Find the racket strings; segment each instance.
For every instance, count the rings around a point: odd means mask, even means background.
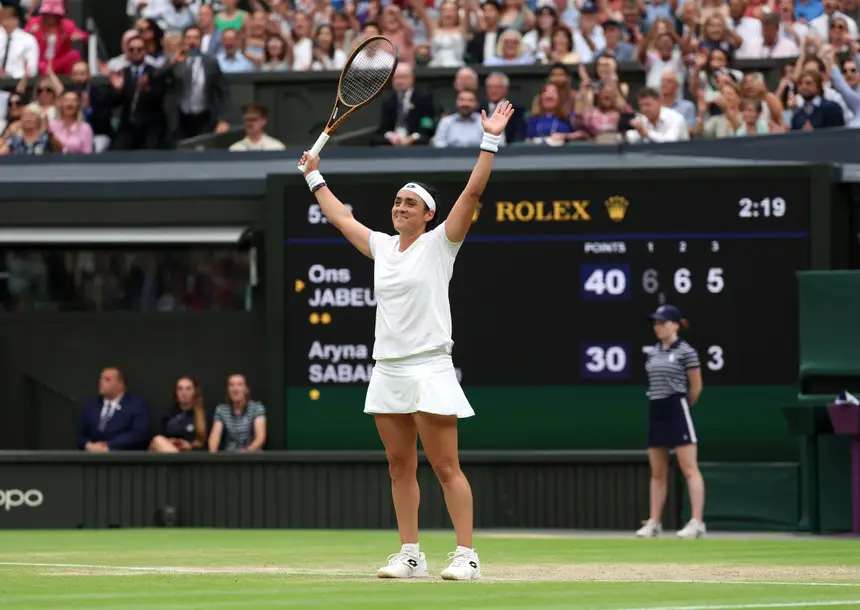
[[[384,87],[396,65],[396,53],[392,44],[386,39],[372,41],[360,49],[353,58],[343,74],[340,85],[340,97],[343,103],[350,106],[357,106],[366,102],[371,99]]]

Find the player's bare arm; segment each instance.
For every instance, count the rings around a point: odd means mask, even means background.
[[[482,124],[485,134],[484,141],[479,158],[466,186],[454,205],[445,222],[446,235],[449,241],[458,243],[464,240],[469,230],[479,200],[488,182],[492,169],[495,150],[508,122],[514,111],[513,107],[507,100],[497,105],[493,115],[488,118],[485,111],[482,111]]]
[[[314,192],[316,199],[329,222],[334,226],[346,237],[349,242],[368,258],[372,258],[369,242],[370,230],[365,226],[356,220],[352,213],[331,191],[324,182]],[[306,178],[312,173],[318,171],[320,161],[319,157],[310,155],[306,150],[300,162]]]

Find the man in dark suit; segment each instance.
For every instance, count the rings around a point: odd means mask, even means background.
[[[104,452],[124,450],[146,450],[151,440],[149,407],[145,400],[139,397],[126,393],[125,382],[122,372],[116,366],[103,369],[99,382],[99,396],[86,402],[79,422],[78,439],[78,448],[90,452]]]
[[[411,66],[404,64],[399,64],[393,77],[393,92],[383,101],[380,125],[371,143],[378,145],[405,146],[416,145],[427,145],[435,132],[436,114],[435,104],[430,93],[416,89],[414,76]]]
[[[482,104],[480,109],[485,111],[488,117],[492,116],[497,104],[504,100],[508,100],[509,86],[509,78],[501,72],[493,72],[486,78],[485,83],[487,101]],[[523,141],[525,132],[525,110],[512,102],[514,112],[505,129],[505,140],[507,144]]]
[[[156,69],[145,62],[145,46],[142,38],[136,37],[129,40],[128,49],[130,64],[121,71],[111,74],[109,78],[113,89],[112,96],[113,105],[121,108],[117,133],[111,145],[112,150],[137,150],[158,148],[163,136],[164,117],[163,112],[163,88],[156,77]]]
[[[844,126],[844,114],[839,104],[828,100],[823,97],[823,86],[821,74],[813,70],[808,70],[803,73],[798,83],[798,92],[804,103],[795,110],[792,117],[791,126],[792,130],[799,130],[810,131],[819,129]]]
[[[208,133],[223,133],[229,129],[228,115],[229,111],[229,88],[216,58],[201,52],[202,35],[199,27],[193,26],[185,30],[183,43],[184,49],[168,60],[158,73],[159,77],[164,79],[166,89],[164,106],[167,117],[168,140],[172,146],[185,139]]]

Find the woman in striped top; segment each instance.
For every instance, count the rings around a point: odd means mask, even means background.
[[[692,519],[676,534],[682,538],[697,538],[703,536],[706,530],[703,519],[704,483],[697,462],[697,439],[689,407],[698,400],[702,390],[702,381],[699,356],[694,348],[678,337],[679,330],[688,326],[677,307],[662,304],[651,316],[658,342],[648,355],[646,366],[650,404],[649,415],[648,450],[651,471],[650,496],[650,517],[636,533],[637,537],[655,537],[661,532],[661,517],[666,498],[670,449],[674,448],[681,469],[687,482],[692,510]]]

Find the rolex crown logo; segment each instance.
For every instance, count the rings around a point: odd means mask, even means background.
[[[610,219],[615,222],[620,222],[624,220],[629,203],[623,196],[611,196],[605,203]]]

